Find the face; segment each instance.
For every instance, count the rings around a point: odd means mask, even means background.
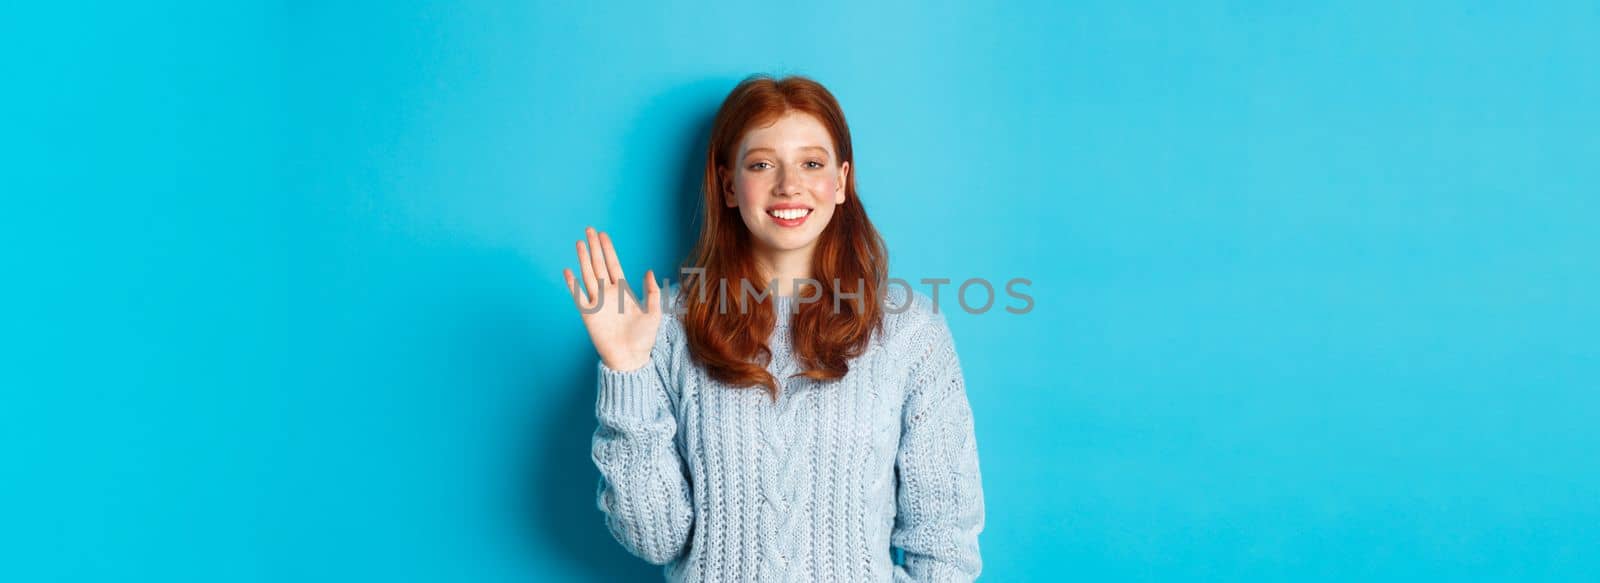
[[[723,170],[723,198],[726,206],[739,208],[742,218],[762,252],[809,252],[831,219],[836,206],[844,202],[849,163],[838,161],[831,135],[822,123],[809,114],[791,110],[768,126],[751,128],[743,137],[733,158],[734,167]]]

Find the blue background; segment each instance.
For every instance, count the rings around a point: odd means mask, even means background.
[[[728,3],[679,7],[579,3],[310,3],[17,6],[0,23],[5,142],[0,229],[7,338],[0,360],[0,580],[485,581],[652,579],[657,573],[609,539],[593,499],[596,475],[589,458],[595,357],[560,279],[585,224],[613,231],[629,271],[672,270],[688,245],[702,142],[719,99],[748,73],[808,73],[837,93],[853,127],[861,198],[888,241],[897,277],[1030,277],[1037,307],[1030,315],[950,313],[975,412],[989,515],[982,542],[988,580],[1571,580],[1600,578],[1600,337],[1600,207],[1600,8],[1580,1],[1521,8],[1370,2],[1324,7],[1128,3],[977,6]]]

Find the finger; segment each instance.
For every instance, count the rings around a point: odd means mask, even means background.
[[[592,227],[586,228],[586,235],[592,268],[598,280],[609,280],[615,283],[615,279],[610,276],[596,231]]]
[[[574,275],[570,269],[564,269],[563,274],[569,291],[578,307],[583,308],[588,307],[589,301],[586,294],[578,288]]]
[[[593,298],[598,298],[599,290],[595,273],[592,266],[589,250],[585,242],[580,240],[576,244],[576,248],[584,285],[584,289],[588,292],[587,296],[593,301]]]
[[[614,247],[608,234],[600,231],[599,235],[604,257],[606,261],[612,281],[621,282],[626,280],[620,262],[617,257]]]
[[[647,270],[645,287],[646,295],[646,312],[652,311],[660,306],[660,289],[652,270]]]

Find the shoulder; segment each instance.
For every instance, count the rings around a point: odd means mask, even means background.
[[[963,387],[961,366],[954,339],[946,318],[946,311],[927,296],[914,290],[895,290],[888,297],[885,308],[885,352],[903,376],[905,407],[910,411],[920,411],[944,400],[951,390]]]
[[[944,311],[923,293],[900,286],[890,286],[885,294],[883,332],[886,343],[895,349],[912,353],[926,352],[931,345],[954,344]]]
[[[661,288],[663,316],[657,330],[656,340],[652,348],[652,356],[672,398],[676,401],[682,384],[682,375],[685,370],[684,363],[689,360],[689,353],[681,315],[678,311],[679,302],[676,297],[678,294],[676,285]]]
[[[683,336],[683,311],[685,303],[681,286],[675,281],[661,288],[662,304],[664,314],[661,326],[660,336],[670,341],[681,341]]]

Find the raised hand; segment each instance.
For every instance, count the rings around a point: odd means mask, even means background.
[[[586,229],[586,240],[578,241],[576,247],[583,285],[579,287],[571,269],[563,269],[567,285],[592,341],[604,364],[615,371],[630,371],[648,364],[662,315],[659,287],[651,270],[646,273],[645,296],[642,306],[631,292],[609,236],[590,227]]]

